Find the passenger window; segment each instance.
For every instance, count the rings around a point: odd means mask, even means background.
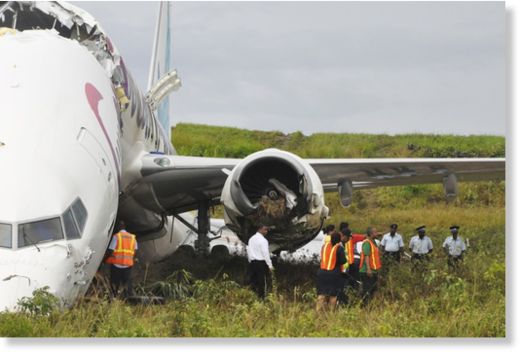
[[[81,199],[77,199],[72,205],[72,212],[77,223],[78,228],[80,233],[84,233],[83,232],[87,217],[87,211],[83,203],[82,203]]]
[[[22,224],[18,225],[18,248],[29,246],[33,244],[37,244],[42,242],[46,242],[63,239],[63,235],[60,218],[59,217]]]
[[[81,237],[81,236],[73,216],[71,208],[69,208],[63,215],[63,221],[65,230],[65,234],[67,239],[77,239]]]
[[[12,248],[12,226],[8,224],[4,224],[0,223],[0,247],[7,248]]]

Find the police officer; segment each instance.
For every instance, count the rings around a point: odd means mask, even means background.
[[[416,231],[418,231],[418,235],[413,236],[410,241],[409,246],[410,250],[412,253],[412,261],[415,265],[417,261],[422,261],[430,259],[428,255],[433,251],[433,245],[431,240],[426,234],[425,230],[426,226],[422,225],[422,226],[416,228]]]
[[[453,236],[448,236],[445,240],[443,244],[443,248],[445,252],[448,257],[448,267],[453,269],[457,267],[458,263],[463,261],[463,255],[466,250],[466,246],[464,240],[458,236],[458,231],[460,227],[456,225],[454,225],[449,228]]]
[[[401,235],[397,231],[398,225],[394,223],[390,225],[390,232],[384,235],[381,244],[382,249],[383,253],[383,257],[387,259],[392,259],[396,261],[396,262],[400,262],[401,253],[403,252],[404,246],[403,240]]]

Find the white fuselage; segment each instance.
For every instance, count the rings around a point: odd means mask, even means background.
[[[110,238],[118,210],[119,195],[140,177],[140,158],[151,151],[174,153],[171,144],[165,137],[128,73],[128,94],[131,106],[121,113],[112,82],[94,56],[76,41],[64,38],[49,30],[33,30],[0,37],[0,310],[15,309],[18,299],[32,295],[33,290],[47,286],[68,305],[85,292],[100,264]],[[173,230],[171,218],[168,236],[143,244],[143,250],[153,258],[160,258],[172,253],[182,240],[185,229]],[[64,213],[79,199],[87,212],[85,224],[81,227],[75,213],[76,229],[82,228],[80,238],[69,237]],[[61,227],[62,236],[46,223],[50,218]],[[10,228],[12,239],[7,239]]]

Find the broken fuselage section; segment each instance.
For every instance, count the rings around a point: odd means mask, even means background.
[[[123,110],[128,106],[129,102],[127,95],[128,80],[124,63],[119,53],[101,27],[90,14],[70,4],[53,2],[7,1],[9,2],[0,2],[0,27],[14,31],[37,30],[48,30],[55,31],[59,36],[76,41],[89,50],[94,56],[105,71],[108,77],[110,77]]]

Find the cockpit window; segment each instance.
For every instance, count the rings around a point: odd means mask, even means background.
[[[0,247],[5,248],[12,248],[12,226],[8,224],[4,224],[0,223]]]
[[[68,239],[77,239],[81,237],[81,236],[73,216],[71,208],[70,208],[62,215],[63,219],[65,232],[67,240]]]
[[[81,199],[78,198],[71,206],[73,215],[76,221],[80,233],[82,233],[84,229],[87,217],[87,211],[84,205],[81,200]]]
[[[45,242],[63,239],[63,233],[61,225],[60,217],[37,221],[18,225],[18,248],[24,247]]]

